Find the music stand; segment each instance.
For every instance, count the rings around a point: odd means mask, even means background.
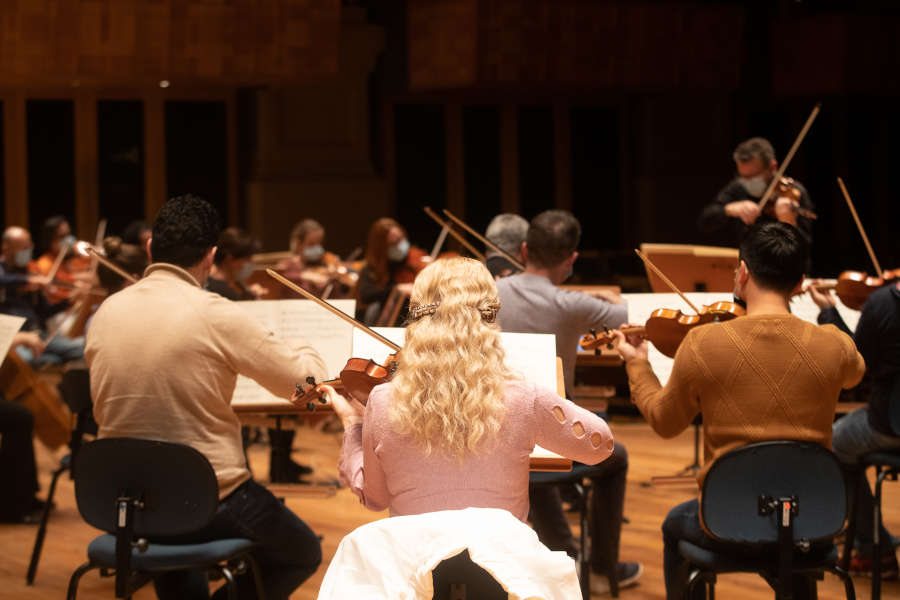
[[[641,243],[641,251],[683,291],[704,292],[732,292],[734,284],[734,270],[738,264],[738,250],[735,248],[674,244]],[[653,272],[645,266],[652,291],[656,293],[671,292],[670,288]]]

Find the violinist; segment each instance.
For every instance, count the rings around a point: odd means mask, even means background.
[[[578,292],[560,290],[557,286],[569,278],[578,255],[577,249],[582,227],[570,212],[550,209],[538,215],[530,222],[525,242],[521,249],[526,268],[524,272],[497,280],[497,288],[504,308],[498,316],[502,331],[529,333],[547,333],[556,335],[557,353],[562,359],[566,389],[569,394],[573,388],[578,341],[581,334],[592,328],[617,327],[627,320],[626,302],[618,295],[610,294],[603,300]],[[642,573],[642,565],[634,562],[617,562],[628,465],[626,449],[617,442],[611,457],[585,474],[595,483],[592,508],[592,563],[595,574],[607,574],[609,564],[615,564],[619,588],[635,584]],[[555,487],[541,486],[530,489],[530,497],[534,527],[541,541],[553,550],[563,550],[574,556],[577,552],[576,543],[562,509],[559,491]],[[606,593],[609,588],[606,578],[590,577],[591,588],[594,593]]]
[[[524,260],[521,253],[528,229],[528,221],[518,214],[504,213],[494,217],[489,224],[485,232],[485,236],[489,241],[515,258],[524,265]],[[510,262],[508,258],[489,247],[486,250],[486,266],[493,276],[497,279],[518,273],[519,269]]]
[[[103,240],[103,248],[105,256],[113,263],[121,268],[136,279],[140,279],[148,263],[146,251],[137,245],[124,242],[123,238],[109,236]],[[126,279],[100,262],[97,267],[97,275],[100,286],[104,288],[109,296],[130,284]]]
[[[151,236],[152,227],[151,224],[144,220],[132,220],[123,231],[121,236],[123,243],[136,246],[146,252],[147,244]]]
[[[19,316],[27,318],[21,331],[32,332],[45,337],[47,319],[71,307],[71,300],[62,300],[52,305],[42,290],[52,287],[44,276],[29,273],[27,269],[28,261],[33,245],[29,232],[21,227],[9,227],[4,232],[0,246],[0,313]],[[17,347],[17,352],[35,368],[47,364],[59,364],[81,359],[83,355],[84,343],[83,338],[70,339],[61,335],[54,335],[41,354],[37,355],[26,346]]]
[[[632,399],[653,429],[664,438],[673,437],[687,428],[698,413],[704,414],[704,465],[697,477],[701,483],[708,469],[718,456],[737,446],[767,440],[791,440],[811,442],[830,447],[834,411],[840,390],[858,384],[865,370],[865,363],[848,336],[832,325],[816,326],[791,315],[789,305],[791,295],[802,283],[809,245],[797,229],[784,223],[770,222],[751,225],[741,244],[733,294],[747,303],[746,316],[722,322],[705,324],[690,330],[679,347],[666,387],[661,386],[648,361],[648,341],[615,331],[615,344],[626,364]],[[677,547],[680,539],[715,551],[720,546],[705,534],[699,523],[697,499],[673,507],[663,525],[665,583],[668,600],[681,599],[687,573]],[[794,597],[799,600],[810,597],[806,580],[795,585]],[[759,465],[770,470],[774,465]]]
[[[211,524],[191,537],[199,542],[240,536],[257,542],[254,552],[267,598],[285,598],[315,571],[321,560],[321,546],[314,532],[268,490],[254,481],[248,469],[241,440],[240,423],[230,404],[239,373],[252,378],[277,397],[290,398],[297,381],[325,378],[325,365],[318,353],[309,345],[289,346],[250,318],[241,306],[202,289],[213,264],[219,232],[219,214],[210,204],[194,195],[170,199],[157,214],[150,243],[151,263],[140,281],[108,297],[100,306],[88,330],[85,357],[90,370],[91,394],[100,437],[134,437],[183,443],[194,447],[210,460],[218,480],[220,504]],[[201,571],[167,574],[154,580],[158,598],[208,598],[206,574]],[[252,575],[237,575],[240,597],[256,598]]]
[[[68,285],[48,288],[44,292],[52,304],[70,297],[73,287],[82,288],[89,288],[93,280],[93,276],[89,269],[90,260],[82,256],[76,256],[73,250],[76,239],[72,234],[70,225],[66,218],[61,216],[54,216],[47,219],[42,225],[41,243],[45,251],[39,258],[29,265],[29,271],[41,275],[49,275],[61,252],[65,255],[55,274],[54,279]]]
[[[808,288],[812,299],[820,309],[818,323],[830,323],[854,338],[857,349],[866,361],[869,384],[868,405],[835,421],[833,428],[833,450],[841,461],[849,465],[857,465],[859,457],[870,452],[900,448],[900,439],[890,430],[889,407],[900,377],[900,291],[897,284],[886,285],[871,293],[863,306],[855,332],[851,333],[837,309],[834,296],[830,292],[818,290],[814,283]],[[867,481],[861,478],[856,508],[857,530],[850,570],[859,573],[871,573],[874,553],[873,495]],[[884,543],[885,554],[881,557],[883,577],[897,578],[898,564],[892,543]],[[880,535],[882,540],[893,540],[882,525]]]
[[[374,323],[394,284],[411,284],[416,276],[429,262],[430,257],[423,249],[410,245],[406,231],[392,218],[381,218],[374,222],[369,231],[365,256],[365,262],[360,274],[358,293],[360,305],[358,310],[366,324]]]
[[[214,262],[206,286],[208,290],[232,300],[254,300],[259,297],[251,288],[246,285],[246,281],[254,273],[254,265],[251,259],[252,255],[259,251],[259,242],[238,227],[229,227],[220,233]]]
[[[754,137],[739,144],[732,155],[738,175],[720,191],[714,200],[704,208],[698,219],[698,227],[703,234],[716,237],[719,242],[730,246],[737,245],[749,226],[757,222],[781,221],[799,228],[808,243],[812,243],[812,220],[797,213],[797,208],[813,210],[813,205],[808,193],[802,184],[793,179],[790,189],[778,189],[768,202],[774,210],[761,210],[758,204],[779,167],[771,143],[762,137]]]

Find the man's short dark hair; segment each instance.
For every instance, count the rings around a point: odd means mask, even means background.
[[[740,245],[739,256],[746,264],[750,274],[759,286],[774,291],[784,294],[790,293],[803,278],[808,259],[808,243],[798,229],[788,224],[779,222],[755,223],[748,229]]]
[[[577,247],[580,240],[581,230],[580,224],[570,212],[562,210],[548,210],[534,217],[530,223],[526,238],[527,252],[527,261],[541,268],[554,268],[570,257]]]
[[[760,137],[754,137],[740,143],[736,148],[733,154],[733,159],[737,162],[746,162],[758,157],[767,168],[775,158],[775,153],[772,144],[764,138]]]
[[[165,262],[188,269],[198,264],[209,250],[216,245],[219,235],[219,214],[211,204],[196,195],[188,194],[171,198],[159,211],[152,229],[151,251],[153,262]]]

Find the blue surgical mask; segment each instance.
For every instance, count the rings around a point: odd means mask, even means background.
[[[325,253],[324,247],[320,244],[309,246],[303,249],[303,257],[306,262],[312,263],[316,263],[321,260]]]
[[[401,262],[406,259],[408,253],[410,248],[410,244],[408,240],[404,238],[387,249],[387,257],[392,262]]]
[[[15,266],[23,268],[27,266],[32,259],[33,255],[33,248],[26,248],[16,252],[13,257],[13,262]]]
[[[236,275],[237,281],[243,283],[254,273],[255,269],[255,265],[251,262],[245,262],[239,269]]]
[[[59,243],[61,248],[71,248],[75,244],[76,240],[75,236],[71,234],[68,234],[61,239]]]

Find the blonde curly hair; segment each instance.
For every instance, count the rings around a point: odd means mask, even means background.
[[[492,437],[499,431],[506,409],[503,398],[506,382],[512,375],[505,366],[499,328],[494,322],[499,305],[499,296],[493,279],[483,263],[467,258],[450,258],[436,261],[418,274],[411,293],[409,325],[406,330],[405,344],[397,357],[401,366],[393,380],[394,391],[390,416],[396,432],[410,435],[425,447],[427,454],[435,447],[461,459],[467,451],[477,453],[480,443]]]

